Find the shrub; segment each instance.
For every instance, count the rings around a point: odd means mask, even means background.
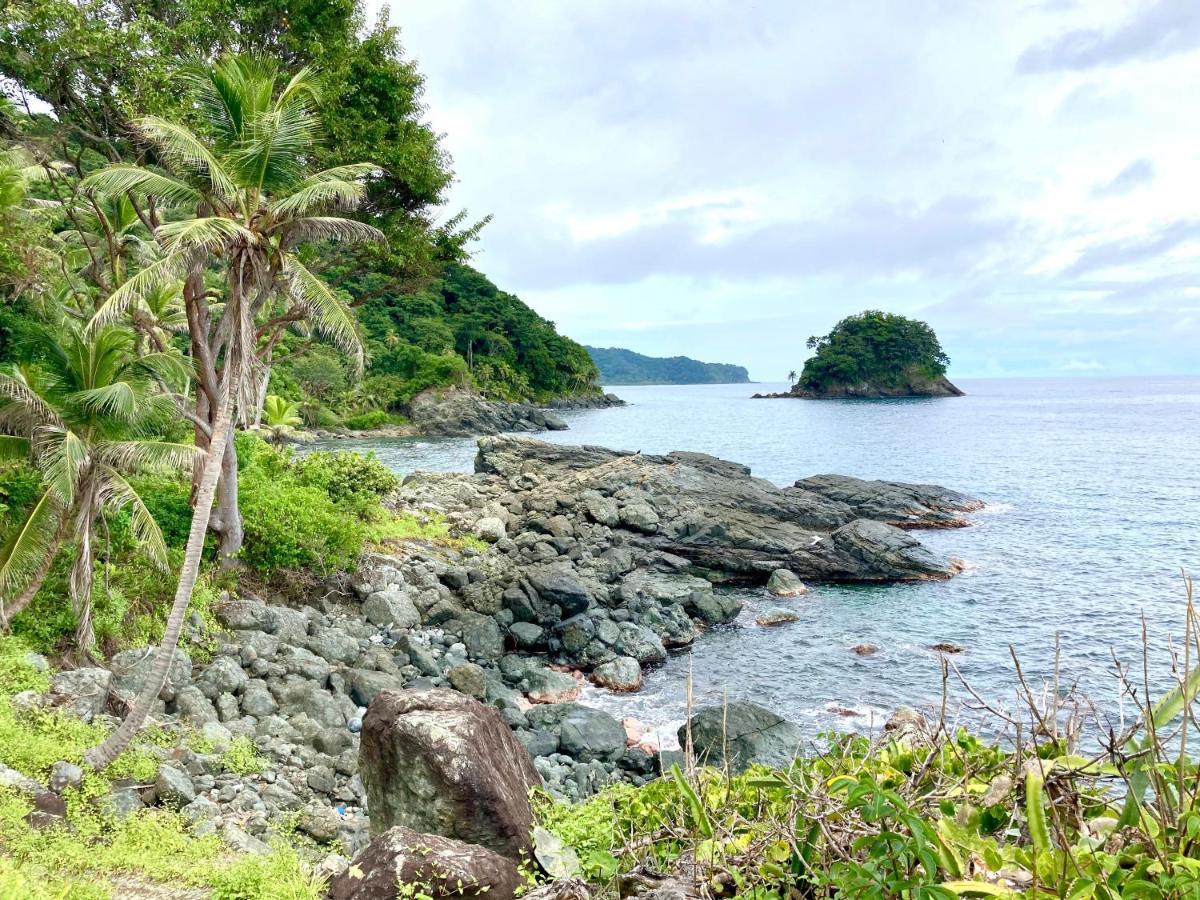
[[[310,568],[320,573],[353,568],[361,551],[365,537],[365,526],[334,503],[324,489],[298,483],[292,479],[276,479],[255,469],[243,474],[240,484],[240,496],[245,539],[241,557],[248,565],[263,572],[289,568]]]
[[[344,421],[345,427],[354,430],[369,430],[387,426],[408,424],[408,419],[401,415],[391,413],[381,409],[374,409],[348,417]]]
[[[292,465],[292,472],[301,484],[323,489],[334,503],[358,515],[373,516],[379,512],[381,500],[399,487],[399,478],[372,454],[316,451],[303,456]]]

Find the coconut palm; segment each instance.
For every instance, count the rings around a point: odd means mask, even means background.
[[[797,380],[798,376],[795,370],[791,370],[787,376],[789,384],[794,384]]]
[[[36,593],[68,535],[75,539],[76,550],[67,585],[76,619],[76,647],[89,655],[94,645],[91,596],[97,526],[104,515],[126,508],[130,509],[132,532],[139,547],[158,567],[166,568],[166,550],[160,529],[127,477],[143,471],[188,471],[198,452],[194,446],[153,439],[153,428],[169,410],[158,385],[186,377],[179,354],[133,355],[133,336],[127,329],[109,326],[88,334],[68,321],[61,334],[47,338],[38,365],[10,369],[0,374],[0,447],[6,457],[28,457],[43,476],[44,491],[0,553],[0,597],[14,597],[0,617],[16,615]]]
[[[288,401],[276,395],[268,395],[265,400],[263,410],[262,425],[268,429],[270,442],[277,445],[281,444],[286,436],[297,426],[302,425],[302,420],[299,414],[299,404]]]
[[[379,171],[372,164],[345,165],[308,175],[304,168],[319,138],[313,74],[305,68],[284,84],[273,64],[244,57],[231,57],[190,76],[206,131],[197,132],[182,124],[151,116],[135,121],[135,128],[156,153],[163,169],[117,164],[84,179],[82,190],[130,196],[148,222],[161,249],[161,257],[126,280],[96,312],[98,325],[116,320],[140,298],[161,285],[182,278],[192,351],[197,367],[196,443],[205,448],[211,439],[222,379],[232,371],[233,404],[242,407],[242,419],[253,422],[265,394],[262,368],[287,330],[308,326],[352,356],[360,370],[364,353],[355,317],[343,299],[301,261],[297,251],[305,242],[382,240],[382,233],[368,224],[331,214],[357,206],[366,194],[363,179]],[[228,443],[214,524],[222,560],[232,560],[241,546],[241,528],[236,497],[236,460]],[[203,282],[204,265],[214,258],[223,261],[226,275],[223,302],[214,302]],[[198,491],[200,472],[194,473],[194,489]]]
[[[133,124],[162,164],[162,169],[117,164],[85,179],[85,187],[129,195],[145,212],[163,256],[128,279],[98,310],[93,323],[98,327],[123,315],[136,299],[165,283],[182,278],[191,349],[197,375],[196,441],[207,453],[194,475],[193,519],[175,598],[151,674],[122,725],[86,758],[92,768],[104,768],[129,744],[162,688],[198,573],[204,538],[218,491],[215,527],[223,560],[240,550],[242,534],[237,501],[237,464],[229,433],[239,405],[254,407],[263,365],[287,329],[306,323],[353,357],[360,370],[364,356],[356,320],[346,303],[301,261],[297,251],[306,242],[382,240],[382,233],[369,225],[332,214],[358,205],[365,195],[364,179],[379,171],[370,164],[345,165],[308,175],[305,168],[319,137],[313,74],[305,68],[284,83],[274,65],[243,57],[229,57],[189,78],[205,125],[202,132],[156,116],[139,119]],[[225,267],[225,289],[218,303],[204,285],[205,266],[216,259]]]

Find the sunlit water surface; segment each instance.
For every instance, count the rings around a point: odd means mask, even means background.
[[[927,646],[945,640],[968,648],[953,661],[980,695],[1010,706],[1014,699],[1013,647],[1030,681],[1038,685],[1053,672],[1056,634],[1060,642],[1060,685],[1078,684],[1114,723],[1123,712],[1113,674],[1113,655],[1140,671],[1142,616],[1150,633],[1152,679],[1160,690],[1169,677],[1167,640],[1182,635],[1184,595],[1180,571],[1200,571],[1200,378],[1131,378],[962,381],[967,397],[929,400],[849,401],[750,400],[755,390],[782,390],[783,384],[615,388],[629,407],[565,413],[571,431],[541,435],[546,440],[662,452],[678,449],[702,451],[750,465],[756,475],[783,485],[810,474],[834,472],[862,477],[939,483],[980,497],[989,503],[967,529],[919,533],[926,544],[969,563],[966,573],[948,582],[861,586],[817,586],[807,596],[782,602],[757,589],[738,591],[749,602],[739,624],[705,633],[691,649],[648,674],[643,691],[627,697],[589,689],[585,701],[651,723],[665,737],[684,716],[685,681],[690,671],[697,706],[726,697],[759,701],[811,729],[875,729],[899,704],[937,709],[943,688],[938,655]],[[369,448],[396,470],[470,471],[475,452],[472,439],[337,442],[338,447]],[[755,612],[781,604],[797,610],[799,622],[774,629],[754,625]],[[878,654],[859,658],[847,649],[862,642],[879,646]],[[967,693],[951,678],[952,713]]]

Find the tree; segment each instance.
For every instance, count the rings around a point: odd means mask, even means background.
[[[890,313],[870,310],[842,319],[828,335],[810,337],[806,345],[816,353],[805,362],[799,382],[806,389],[821,391],[833,385],[870,384],[892,388],[912,379],[935,379],[945,375],[949,360],[929,324]]]
[[[230,435],[237,407],[254,403],[257,370],[288,327],[308,322],[362,365],[363,353],[355,319],[340,297],[301,262],[298,251],[306,242],[379,240],[383,235],[371,225],[325,213],[357,206],[366,192],[361,180],[377,170],[372,164],[352,164],[307,174],[304,166],[317,142],[319,127],[313,108],[315,94],[311,71],[302,70],[283,83],[275,65],[242,57],[229,57],[191,77],[207,130],[199,134],[181,123],[153,117],[140,119],[135,126],[161,157],[169,172],[119,164],[89,177],[93,187],[127,193],[146,204],[151,230],[163,249],[163,258],[132,277],[107,300],[93,319],[94,328],[121,315],[140,296],[182,275],[191,349],[197,374],[196,440],[206,452],[195,481],[194,513],[177,590],[152,671],[122,725],[85,758],[94,769],[104,768],[129,744],[162,689],[193,590],[218,484],[225,485],[217,507],[219,552],[226,561],[240,548],[242,532],[237,500],[237,462]],[[215,258],[223,263],[226,281],[222,303],[215,303],[204,285],[204,267]],[[181,217],[161,222],[158,210],[172,210]]]
[[[288,401],[276,395],[268,395],[264,406],[262,423],[268,430],[270,435],[269,439],[272,444],[279,445],[283,443],[284,437],[296,427],[302,424],[302,420],[299,414],[299,404]]]
[[[274,64],[245,57],[229,57],[186,78],[203,114],[204,128],[198,132],[181,123],[149,116],[134,125],[163,161],[166,171],[119,163],[87,177],[82,189],[128,194],[142,209],[162,256],[127,280],[96,312],[96,323],[112,322],[152,292],[181,278],[191,351],[198,379],[193,420],[197,447],[206,448],[213,437],[222,381],[232,366],[234,405],[247,423],[257,421],[273,353],[287,331],[306,324],[351,356],[358,371],[363,367],[363,352],[355,317],[342,298],[301,261],[300,249],[311,241],[361,242],[383,240],[374,226],[328,213],[354,208],[366,194],[364,180],[378,170],[374,165],[359,163],[306,174],[304,165],[319,141],[319,123],[314,111],[315,86],[311,70],[302,70],[284,84]],[[243,538],[237,499],[237,462],[232,442],[226,441],[213,528],[219,538],[218,555],[227,563],[235,559]],[[206,265],[217,258],[225,265],[224,303],[218,303],[204,280]],[[194,494],[199,494],[200,468],[194,474]]]
[[[798,376],[795,370],[790,370],[787,376],[788,383],[793,385],[796,381]]]
[[[7,610],[0,611],[0,622],[20,612],[36,593],[67,536],[74,537],[77,546],[67,585],[76,619],[76,648],[89,656],[94,646],[91,597],[97,525],[104,515],[129,507],[134,537],[145,554],[159,567],[166,568],[166,549],[160,529],[127,477],[143,471],[188,471],[199,452],[193,446],[157,440],[149,436],[170,408],[158,386],[167,381],[178,383],[187,376],[179,354],[160,353],[135,357],[133,335],[124,328],[107,327],[88,334],[68,322],[61,334],[48,338],[39,365],[12,369],[0,375],[0,447],[8,457],[27,457],[42,474],[45,489],[0,555],[0,596],[16,596]]]

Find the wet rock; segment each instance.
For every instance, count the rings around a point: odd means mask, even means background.
[[[929,646],[929,649],[941,653],[951,655],[965,652],[966,647],[949,642],[937,642]]]
[[[570,673],[558,671],[541,666],[531,666],[522,680],[522,686],[531,702],[539,704],[555,704],[573,701],[581,694],[582,682]]]
[[[902,707],[895,710],[884,725],[884,730],[897,736],[912,735],[922,735],[928,732],[929,724],[925,716],[919,712],[907,707]]]
[[[875,654],[879,649],[877,646],[869,643],[861,643],[851,647],[849,650],[859,656],[869,656]]]
[[[771,594],[781,597],[793,597],[805,594],[809,590],[796,574],[786,569],[776,569],[770,576],[767,583],[767,589]]]
[[[798,620],[799,616],[792,610],[780,607],[775,607],[765,611],[757,616],[755,620],[756,624],[763,627],[774,627],[794,622]]]
[[[985,504],[961,493],[938,486],[881,481],[868,481],[847,476],[826,474],[803,479],[795,483],[795,487],[818,494],[833,501],[845,504],[853,509],[856,516],[876,520],[902,528],[930,528],[963,527],[968,523],[961,517],[963,513],[980,509]]]
[[[642,674],[641,667],[637,660],[631,657],[622,656],[598,666],[591,674],[591,680],[599,686],[618,692],[632,692],[640,689],[642,682]]]
[[[515,858],[528,850],[532,816],[527,793],[541,782],[529,756],[497,712],[462,694],[445,690],[411,691],[382,693],[373,701],[364,719],[360,749],[360,771],[367,793],[373,833],[378,835],[395,825],[475,843]]]
[[[742,601],[728,594],[713,593],[710,586],[707,591],[695,591],[684,603],[684,607],[688,614],[707,625],[727,624],[736,620],[743,606]]]
[[[724,707],[712,707],[701,710],[690,721],[692,743],[697,760],[705,764],[721,768],[727,761],[734,772],[740,772],[754,762],[777,768],[785,768],[790,765],[801,745],[802,734],[799,728],[771,711],[748,701],[731,701]],[[681,746],[686,745],[688,726],[685,722],[678,734]]]
[[[601,760],[614,761],[622,755],[626,746],[625,730],[621,723],[605,712],[587,707],[577,706],[569,712],[562,721],[560,731],[560,748],[562,752],[578,760],[587,761]]]
[[[569,618],[587,610],[592,602],[592,595],[588,588],[578,576],[568,569],[558,568],[531,570],[527,575],[528,580],[541,599],[545,602],[558,605],[562,611],[562,618]]]
[[[434,900],[446,898],[485,898],[489,900],[512,900],[523,881],[513,860],[484,847],[441,836],[419,833],[402,826],[395,826],[377,836],[330,885],[328,893],[330,900],[395,900],[398,884],[419,885],[421,892]]]

